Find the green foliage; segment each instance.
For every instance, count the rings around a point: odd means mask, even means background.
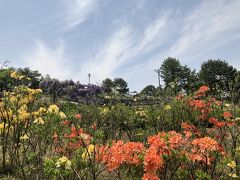
[[[200,80],[204,82],[204,84],[208,85],[211,89],[214,95],[215,93],[215,96],[218,92],[216,91],[218,86],[222,91],[227,92],[229,91],[228,84],[229,82],[234,81],[237,75],[237,70],[228,64],[226,61],[218,59],[216,60],[211,60],[211,59],[207,61],[203,63],[202,63],[200,72],[199,73]]]
[[[5,90],[7,91],[13,88],[14,84],[15,80],[14,82],[14,79],[11,78],[10,75],[13,70],[12,68],[8,68],[6,69],[0,69],[0,92],[3,92]]]
[[[107,78],[102,81],[102,85],[104,89],[104,92],[107,93],[111,93],[112,91],[113,85],[113,81],[109,78]]]
[[[156,86],[150,85],[146,86],[140,93],[141,94],[149,96],[155,96],[157,91],[158,90],[154,87]]]
[[[102,81],[102,85],[104,89],[104,92],[108,94],[113,92],[114,93],[116,94],[117,93],[121,95],[123,95],[127,93],[129,91],[127,82],[124,79],[120,78],[114,78],[113,82],[111,79],[107,78],[106,79]]]
[[[20,74],[30,78],[30,79],[27,83],[26,81],[26,86],[27,84],[30,88],[37,89],[39,88],[39,84],[42,78],[42,75],[37,71],[33,71],[28,68],[19,68],[18,67],[17,72]]]
[[[170,87],[173,89],[176,95],[179,91],[186,91],[187,93],[192,92],[197,89],[196,88],[197,76],[196,77],[195,71],[191,71],[191,70],[189,67],[181,65],[180,61],[174,58],[168,57],[170,58],[165,59],[162,64],[160,68],[161,73],[161,77],[162,77],[165,83],[167,89],[168,88]],[[172,87],[171,83],[174,83],[174,88],[173,88]]]

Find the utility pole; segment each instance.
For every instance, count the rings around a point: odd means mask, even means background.
[[[159,92],[161,90],[160,77],[160,69],[154,69],[154,71],[158,74],[158,78],[159,88]]]
[[[92,74],[88,73],[89,82],[88,83],[90,86],[90,81],[91,75]]]

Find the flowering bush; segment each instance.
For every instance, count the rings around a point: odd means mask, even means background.
[[[51,100],[42,95],[41,89],[32,89],[20,84],[10,91],[3,92],[0,102],[0,152],[1,168],[4,174],[12,173],[21,179],[98,179],[104,178],[129,179],[127,178],[148,180],[161,179],[221,179],[238,178],[240,170],[240,144],[239,111],[231,104],[225,104],[207,95],[210,89],[204,85],[190,97],[182,94],[175,98],[163,100],[161,104],[152,106],[142,105],[127,106],[122,104],[109,104],[101,106],[68,104],[63,102],[50,105]],[[11,77],[16,81],[20,81],[28,77],[12,72]]]

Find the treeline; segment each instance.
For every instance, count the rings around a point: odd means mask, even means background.
[[[213,97],[235,100],[239,99],[240,95],[240,73],[237,69],[230,65],[225,61],[220,59],[214,60],[210,60],[203,62],[199,71],[197,72],[186,65],[182,65],[178,59],[169,57],[163,61],[160,67],[156,70],[159,74],[161,80],[158,87],[151,85],[146,86],[140,93],[134,92],[134,96],[158,97],[164,95],[174,96],[180,93],[186,94],[190,94],[197,90],[200,86],[205,85],[209,86],[211,90],[210,93]],[[87,101],[91,101],[99,96],[106,97],[105,95],[113,96],[132,97],[129,93],[128,83],[123,78],[115,78],[113,79],[107,78],[103,80],[101,86],[99,86],[92,84],[82,84],[79,82],[75,82],[71,80],[60,81],[55,78],[51,78],[48,75],[44,77],[42,74],[37,71],[33,71],[28,68],[18,68],[18,69],[2,67],[0,71],[0,91],[3,92],[4,90],[8,91],[16,85],[26,85],[33,89],[41,88],[45,94],[49,95],[54,103],[60,97],[71,101],[80,102],[83,98]],[[24,76],[29,77],[29,79],[24,79],[20,81],[16,81],[10,77],[12,71],[16,71]]]
[[[16,86],[24,85],[30,87],[28,88],[37,89],[39,88],[43,90],[44,94],[49,96],[53,102],[56,102],[59,98],[63,98],[67,100],[78,102],[79,100],[83,98],[88,101],[98,94],[104,93],[101,87],[93,84],[88,84],[86,85],[79,82],[75,82],[71,80],[69,80],[61,81],[55,78],[50,78],[49,74],[45,77],[37,71],[33,71],[28,68],[20,68],[16,69],[12,68],[1,68],[0,73],[0,90],[1,92],[6,91],[10,91]],[[10,78],[13,71],[15,71],[19,74],[29,78],[27,78],[16,80],[14,78]]]
[[[178,59],[169,57],[169,58],[165,59],[159,69],[161,80],[165,83],[156,88],[156,87],[152,85],[146,86],[141,92],[141,94],[151,95],[155,96],[159,93],[169,93],[173,95],[176,95],[180,93],[186,94],[190,94],[197,90],[200,86],[205,85],[209,86],[211,90],[210,93],[213,96],[219,98],[223,98],[227,99],[231,98],[231,100],[238,100],[240,96],[240,72],[235,68],[227,63],[226,61],[218,59],[216,60],[209,60],[202,63],[199,72],[197,72],[186,65],[182,65]]]

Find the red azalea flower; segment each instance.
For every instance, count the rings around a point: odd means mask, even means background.
[[[82,118],[81,114],[75,114],[75,118],[77,119],[81,119]]]

